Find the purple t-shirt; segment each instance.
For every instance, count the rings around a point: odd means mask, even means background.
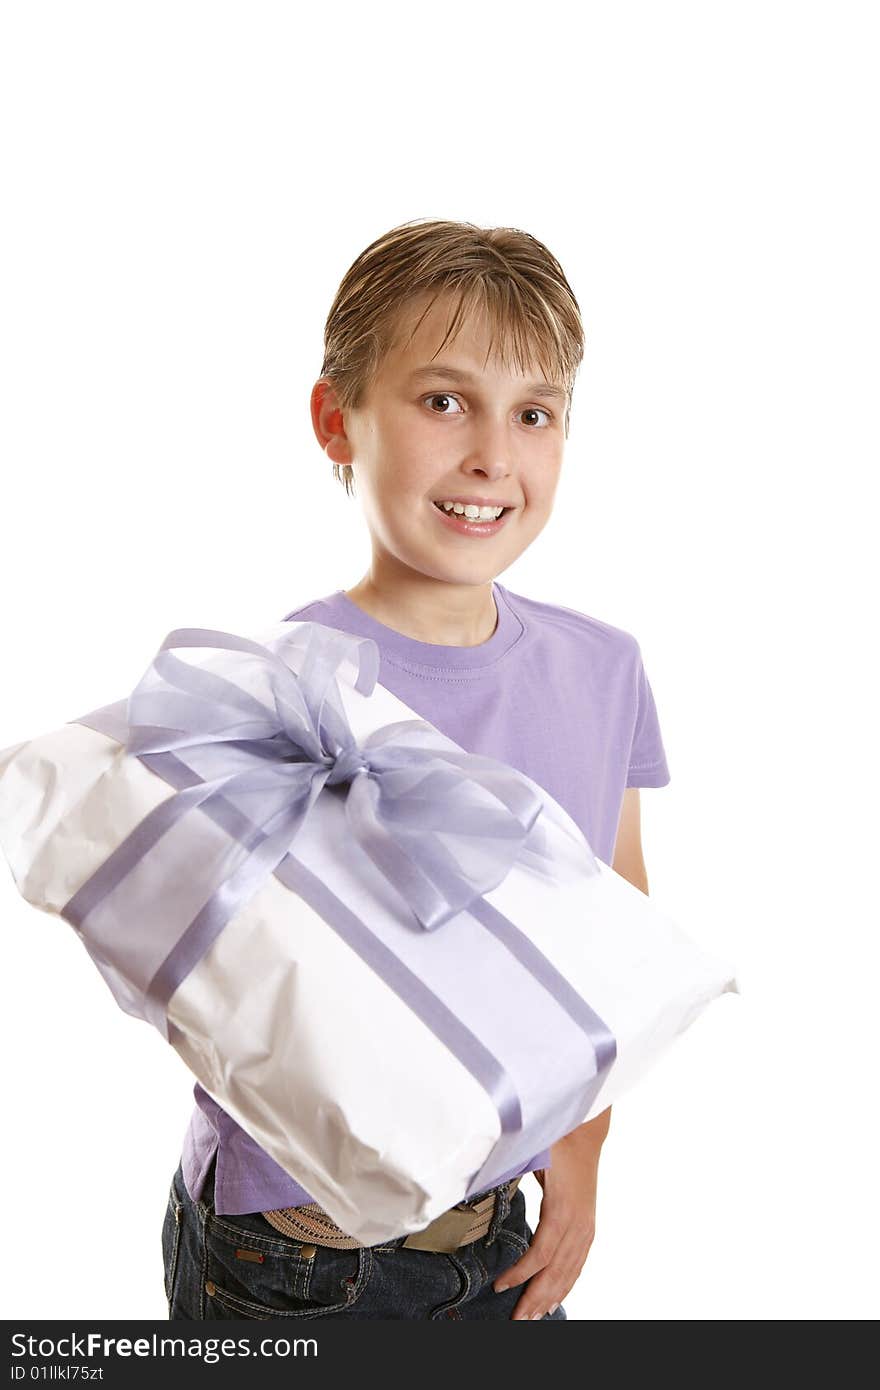
[[[399,633],[364,612],[341,590],[289,612],[284,620],[313,621],[375,640],[380,652],[379,682],[465,750],[508,762],[547,790],[575,820],[598,857],[611,865],[625,787],[663,787],[670,779],[654,701],[636,639],[629,633],[579,612],[516,595],[496,581],[492,585],[499,620],[489,640],[475,646],[449,646],[419,641]],[[191,1198],[200,1198],[210,1160],[216,1151],[215,1208],[218,1214],[239,1214],[300,1205],[316,1200],[288,1174],[196,1083],[194,1090],[196,1103],[182,1149],[183,1178]],[[547,1150],[496,1180],[550,1165]]]

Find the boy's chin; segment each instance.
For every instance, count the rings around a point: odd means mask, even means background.
[[[469,585],[477,587],[487,585],[511,565],[516,557],[506,553],[502,555],[487,556],[478,563],[474,561],[467,562],[463,561],[432,562],[426,557],[414,564],[412,568],[432,579],[452,585]]]

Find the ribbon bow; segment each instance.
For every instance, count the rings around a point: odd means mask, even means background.
[[[122,1008],[154,1024],[170,1042],[176,1034],[166,1009],[173,993],[223,929],[273,872],[324,917],[470,1071],[494,1100],[505,1135],[520,1132],[524,1120],[515,1087],[498,1058],[415,973],[386,949],[319,877],[288,853],[319,795],[341,797],[353,839],[407,904],[420,927],[433,931],[467,907],[577,1024],[589,1040],[598,1063],[589,1083],[593,1096],[614,1056],[613,1036],[557,969],[484,895],[501,883],[515,862],[554,876],[555,854],[539,817],[545,800],[538,785],[503,762],[464,751],[424,720],[404,719],[381,726],[359,743],[352,734],[336,677],[344,662],[354,663],[356,691],[369,697],[378,679],[379,653],[376,643],[317,623],[301,623],[268,644],[210,629],[177,629],[168,634],[149,668],[127,700],[94,712],[78,721],[110,735],[178,790],[153,808],[67,902],[61,914],[77,929]],[[220,856],[192,863],[191,879],[181,886],[179,868],[187,862],[188,836],[173,827],[198,807],[230,835]],[[172,648],[213,648],[241,655],[222,665],[181,661]],[[148,870],[132,888],[130,916],[125,911],[125,893],[103,914],[104,900],[148,857]],[[599,873],[598,862],[584,840],[585,865]],[[160,911],[150,912],[158,882]]]
[[[425,721],[410,718],[383,726],[358,745],[348,723],[335,676],[342,662],[351,658],[357,666],[356,690],[369,696],[377,681],[380,654],[375,643],[316,623],[302,623],[289,638],[276,639],[285,655],[298,656],[298,674],[269,646],[228,633],[202,629],[177,629],[168,634],[144,677],[129,697],[127,751],[150,761],[148,754],[199,749],[202,757],[211,754],[219,775],[181,791],[155,809],[136,830],[142,852],[188,812],[219,797],[236,805],[258,829],[246,858],[221,885],[224,922],[229,920],[257,890],[289,850],[323,788],[345,788],[345,811],[354,838],[405,900],[423,929],[434,930],[501,882],[520,855],[546,854],[544,829],[535,826],[543,803],[534,784],[503,762],[462,751]],[[218,648],[249,654],[258,659],[265,702],[223,675],[176,658],[169,649],[184,647]]]

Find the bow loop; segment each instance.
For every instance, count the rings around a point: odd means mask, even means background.
[[[213,920],[223,925],[243,907],[289,851],[324,786],[344,787],[347,822],[354,836],[425,929],[435,929],[501,883],[517,859],[535,864],[550,856],[539,820],[543,801],[535,784],[501,761],[467,753],[424,720],[406,718],[378,728],[360,746],[352,733],[336,678],[345,662],[354,663],[356,691],[370,696],[378,678],[379,652],[375,642],[315,623],[302,623],[270,646],[215,630],[179,629],[170,633],[128,702],[128,751],[144,758],[174,752],[214,771],[214,775],[177,793],[171,805],[158,807],[153,832],[139,826],[140,845],[171,830],[176,821],[218,797],[235,806],[254,828],[240,863],[229,872],[212,904]],[[222,671],[174,657],[170,648],[212,648],[235,654],[225,658]]]

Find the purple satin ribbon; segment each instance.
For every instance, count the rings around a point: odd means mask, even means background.
[[[75,720],[119,738],[145,765],[179,790],[145,817],[65,906],[62,913],[88,944],[88,917],[164,835],[186,835],[185,818],[196,808],[225,828],[241,846],[222,881],[179,937],[146,986],[140,1006],[132,1009],[130,988],[123,1003],[112,966],[103,972],[123,1007],[144,1017],[171,1040],[166,1003],[223,929],[273,873],[308,902],[413,1009],[491,1094],[506,1134],[523,1126],[519,1101],[503,1068],[473,1033],[289,850],[320,794],[344,794],[347,822],[355,839],[410,908],[416,926],[432,931],[467,909],[516,956],[588,1036],[596,1064],[584,1100],[597,1093],[617,1052],[610,1030],[527,937],[483,899],[519,860],[547,873],[553,866],[544,831],[538,822],[543,802],[534,784],[503,762],[464,752],[425,721],[411,718],[385,725],[357,744],[348,723],[335,676],[347,658],[356,665],[356,690],[369,696],[378,678],[379,652],[375,642],[314,623],[302,623],[282,641],[284,650],[300,659],[297,673],[270,647],[232,634],[197,628],[172,631],[128,700]],[[169,649],[184,647],[224,649],[259,663],[262,700],[217,672],[177,659]],[[186,761],[207,756],[227,772],[203,780]],[[598,873],[595,857],[585,840],[585,869]]]

